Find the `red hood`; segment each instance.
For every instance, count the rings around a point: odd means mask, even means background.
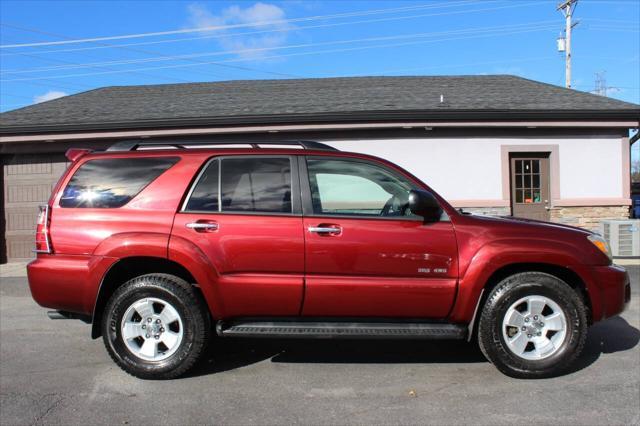
[[[543,230],[560,230],[576,232],[585,235],[594,234],[591,231],[581,228],[563,224],[537,220],[517,217],[509,216],[489,216],[469,214],[464,214],[464,217],[475,219],[484,220],[507,225],[510,224],[520,227],[524,226],[529,228],[529,226]]]
[[[510,216],[499,216],[499,219],[512,222],[518,223],[529,223],[531,224],[571,230],[578,231],[585,234],[594,234],[591,231],[581,228],[564,224],[557,223],[537,220]]]

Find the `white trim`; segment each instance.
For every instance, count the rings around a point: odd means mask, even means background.
[[[611,128],[632,128],[640,125],[639,121],[539,121],[517,121],[497,122],[477,121],[455,122],[434,122],[423,121],[419,122],[408,122],[382,123],[378,122],[341,124],[311,124],[289,125],[267,125],[224,127],[213,127],[170,129],[85,132],[78,132],[51,134],[0,136],[0,143],[27,142],[51,142],[67,140],[124,138],[141,138],[159,136],[171,136],[221,134],[283,132],[306,131],[351,130],[409,128],[425,128],[429,130],[436,127],[455,128]]]

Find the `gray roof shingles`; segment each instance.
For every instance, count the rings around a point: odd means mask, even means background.
[[[570,112],[587,119],[590,113],[606,113],[609,118],[640,116],[640,106],[633,104],[508,75],[487,76],[366,77],[274,80],[257,80],[137,86],[118,86],[101,88],[18,109],[0,114],[0,132],[5,134],[44,130],[121,128],[160,127],[200,124],[217,124],[321,121],[407,118],[440,119],[469,118],[472,114],[498,117],[518,112],[521,118]],[[442,94],[445,102],[439,102]]]

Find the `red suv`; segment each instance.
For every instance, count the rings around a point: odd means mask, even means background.
[[[28,265],[29,287],[38,304],[57,310],[49,312],[51,318],[81,318],[92,324],[92,338],[102,336],[109,354],[124,371],[142,378],[175,378],[196,364],[214,334],[220,337],[449,339],[478,339],[481,350],[500,371],[511,376],[528,378],[554,375],[567,368],[580,353],[585,342],[588,325],[622,312],[631,295],[626,270],[613,265],[607,244],[600,236],[578,228],[521,219],[474,216],[457,211],[419,179],[392,163],[367,155],[342,152],[316,142],[275,142],[232,145],[208,142],[124,141],[102,152],[70,150],[67,154],[72,164],[41,211],[36,238],[37,259]]]

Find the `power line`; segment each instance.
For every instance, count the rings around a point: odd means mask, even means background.
[[[43,58],[31,53],[18,53],[22,56],[34,58],[40,60],[46,61],[64,63],[69,65],[66,66],[71,66],[78,65],[78,63],[70,61],[53,58]],[[129,73],[136,75],[140,75],[146,78],[158,78],[170,81],[174,81],[188,82],[182,79],[173,77],[157,76],[132,71]],[[20,30],[33,32],[53,37],[63,38],[64,39],[69,37],[61,34],[57,34],[33,29],[26,30],[25,28]],[[94,56],[84,53],[83,52],[82,56],[89,57],[94,57]],[[103,67],[99,67],[107,70],[113,70],[113,68]]]
[[[262,70],[254,68],[230,65],[220,65],[229,68],[247,71],[257,72],[285,77],[297,77],[297,76],[290,74]],[[121,46],[106,44],[108,43],[97,43],[105,47],[111,47],[138,53],[157,55],[160,53],[154,51],[130,48]],[[57,37],[61,37],[65,38],[66,36],[43,31],[41,30],[22,27],[10,24],[0,24],[21,30]],[[206,73],[195,71],[197,73],[203,74],[210,78],[211,73]],[[194,62],[200,62],[194,59],[184,59],[185,61]],[[20,53],[16,53],[20,55],[27,55]],[[86,53],[82,55],[89,57]],[[82,64],[75,63],[75,65],[80,65]],[[34,56],[34,53],[29,54]],[[186,79],[181,81],[186,82]],[[158,77],[150,76],[156,78]]]
[[[592,21],[603,22],[615,23],[624,24],[631,24],[636,26],[638,25],[638,21],[617,20],[613,19],[593,18],[587,18],[583,20],[590,22]]]
[[[17,103],[13,104],[0,104],[0,109],[9,108],[19,107],[23,107],[28,106],[23,103]]]
[[[409,68],[391,69],[369,73],[357,73],[349,74],[349,76],[362,76],[383,75],[403,73],[408,72],[429,70],[436,69],[444,69],[466,67],[472,66],[485,65],[508,64],[526,62],[530,62],[555,59],[555,56],[543,56],[541,57],[535,57],[515,59],[473,62],[461,64],[453,64],[429,66],[413,67]]]
[[[286,32],[291,30],[288,28],[277,28],[273,29],[235,33],[210,35],[172,39],[168,39],[145,42],[122,44],[104,45],[67,49],[40,50],[31,53],[41,54],[70,52],[110,48],[115,48],[157,44],[174,43],[205,39],[235,37],[261,34],[279,32]],[[471,10],[463,10],[437,13],[421,14],[363,20],[312,25],[296,28],[302,31],[310,29],[324,28],[349,25],[384,22],[427,17],[441,16],[489,11],[538,5],[540,4],[535,2]],[[0,53],[1,56],[9,56],[16,55],[16,53]],[[12,24],[0,23],[2,25],[16,28],[18,27]]]
[[[3,96],[8,96],[18,98],[20,98],[32,100],[32,98],[27,96],[10,93],[7,92],[3,90],[1,94],[0,95]]]
[[[451,2],[439,4],[434,4],[423,6],[407,7],[391,9],[387,9],[387,11],[404,11],[422,8],[429,8],[450,7],[469,4],[474,2],[474,0],[462,0],[464,1]],[[229,68],[268,74],[287,77],[300,77],[295,75],[287,73],[282,73],[235,65],[214,63],[213,65],[221,66]],[[114,45],[103,43],[97,43],[101,45],[95,48],[118,48],[146,54],[159,54],[156,52],[145,50],[126,48],[128,46]],[[6,24],[0,24],[17,29],[61,37],[61,36],[39,30],[21,27],[16,25]],[[341,14],[340,16],[369,14],[382,12],[379,10]],[[184,61],[200,63],[197,59],[184,57]],[[258,31],[253,33],[279,31],[283,31],[283,29],[275,29],[277,30]],[[73,65],[69,67],[59,67],[62,68],[77,68]],[[172,59],[170,57],[163,55],[167,59]],[[81,50],[79,49],[67,49],[70,50]],[[431,14],[431,16],[440,14]],[[328,26],[333,24],[324,24]],[[476,12],[474,11],[466,11],[469,12]],[[328,15],[331,16],[338,16],[336,15]]]
[[[446,41],[478,38],[489,37],[499,35],[506,35],[527,33],[551,29],[555,28],[550,26],[531,29],[514,31],[500,32],[492,34],[484,34],[472,36],[454,37],[431,40],[424,40],[409,42],[381,44],[383,45],[351,47],[353,48],[334,49],[286,54],[261,57],[261,59],[272,59],[288,57],[313,55],[318,54],[333,53],[374,49],[432,43]],[[164,69],[188,67],[213,63],[224,63],[245,61],[251,59],[243,58],[236,58],[220,61],[207,61],[200,64],[179,64],[155,67],[139,68],[135,70],[143,70]],[[106,72],[96,72],[72,74],[52,76],[47,78],[66,78],[116,73],[121,71],[110,71]],[[25,78],[0,80],[0,82],[21,81],[27,81],[40,79],[40,77],[34,77],[30,78]]]
[[[589,29],[597,31],[617,32],[636,33],[640,32],[640,28],[634,28],[636,29],[628,28],[608,27],[594,26],[590,26]]]
[[[211,26],[176,30],[141,33],[133,34],[65,40],[61,41],[28,43],[4,45],[0,46],[0,48],[12,48],[55,45],[75,44],[80,43],[105,41],[137,38],[190,33],[198,32],[252,27],[270,25],[283,25],[297,22],[301,22],[357,16],[362,16],[395,12],[400,11],[408,11],[444,7],[452,7],[450,2],[427,5],[410,6],[388,9],[382,9],[326,15],[320,15],[308,17],[255,22],[225,25]],[[472,0],[457,1],[457,5],[469,4],[475,2]]]
[[[182,55],[166,56],[152,58],[99,62],[71,65],[67,65],[26,69],[17,69],[2,71],[2,74],[18,74],[40,72],[55,71],[82,68],[88,68],[109,65],[123,65],[174,60],[180,60],[210,56],[238,54],[249,54],[277,50],[335,45],[366,42],[385,41],[417,38],[434,37],[450,35],[469,34],[539,28],[539,27],[550,28],[554,21],[541,21],[532,23],[522,24],[504,25],[492,27],[478,27],[466,29],[402,35],[373,37],[315,43],[309,43],[251,49],[245,49],[230,51],[217,51]]]
[[[82,84],[76,83],[66,84],[62,84],[59,82],[53,80],[43,79],[43,82],[21,82],[19,83],[33,86],[46,87],[50,89],[52,85],[44,83],[44,81],[50,81],[58,87],[62,89],[73,90],[78,90],[78,88],[82,89],[86,88],[90,88],[93,86],[89,86]],[[7,38],[4,34],[2,38]],[[2,88],[0,83],[0,90]],[[1,90],[2,93],[5,90]]]

